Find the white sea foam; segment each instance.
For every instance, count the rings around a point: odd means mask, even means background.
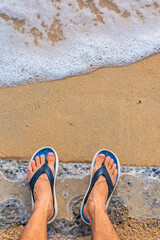
[[[75,75],[91,71],[100,67],[127,65],[142,59],[160,51],[160,1],[148,0],[111,0],[95,0],[91,1],[83,0],[25,0],[21,1],[15,0],[0,0],[0,86],[10,86],[30,82],[34,80],[38,81],[47,80],[60,79],[70,75]]]

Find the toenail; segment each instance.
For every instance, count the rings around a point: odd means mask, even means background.
[[[99,155],[99,158],[104,159],[105,159],[105,156],[103,155]]]
[[[52,157],[53,155],[53,153],[51,152],[47,154],[49,155],[48,156]]]

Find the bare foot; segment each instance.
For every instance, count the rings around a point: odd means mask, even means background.
[[[53,198],[51,190],[51,187],[49,182],[48,177],[46,173],[43,173],[38,179],[36,183],[35,184],[33,192],[35,202],[34,206],[34,210],[36,208],[43,207],[41,208],[46,209],[47,215],[47,219],[50,220],[53,215]],[[35,159],[35,162],[33,159],[31,162],[31,166],[29,166],[28,171],[28,181],[30,181],[33,176],[36,172],[45,162],[45,156],[43,155],[41,155],[39,159],[38,155]],[[47,159],[48,165],[50,168],[54,177],[54,169],[55,157],[53,153],[51,151],[49,154],[48,152]]]
[[[105,207],[108,197],[108,185],[104,176],[100,176],[96,182],[90,194],[86,204],[84,208],[84,214],[87,219],[91,222],[91,219],[95,217],[94,216],[95,208],[103,208],[104,211],[106,211],[106,205]],[[109,156],[105,157],[105,155],[101,154],[97,156],[95,165],[92,176],[93,177],[95,173],[98,169],[102,167],[102,165],[104,162],[105,160],[105,166],[109,174],[113,184],[113,186],[115,185],[117,174],[116,164],[114,164],[114,161]]]

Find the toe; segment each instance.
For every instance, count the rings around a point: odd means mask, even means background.
[[[96,161],[95,165],[101,165],[101,167],[105,159],[105,155],[103,154],[99,154],[96,159]]]
[[[109,174],[113,184],[113,187],[115,185],[117,173],[116,164],[115,164],[113,159],[109,158],[106,158],[105,162],[105,166]]]
[[[111,170],[113,171],[113,174],[116,169],[116,164],[114,163]]]
[[[29,166],[28,169],[28,181],[30,181],[32,177],[33,173],[32,170],[32,166]]]
[[[113,173],[114,182],[115,180],[116,182],[117,173],[117,169],[115,169]]]
[[[114,160],[110,158],[109,165],[110,170],[113,166],[114,162]]]
[[[41,155],[40,159],[41,161],[42,166],[45,162],[45,155]]]
[[[35,158],[36,166],[39,167],[40,165],[40,160],[39,156],[36,156]]]
[[[93,172],[95,173],[101,166],[102,168],[102,165],[105,159],[105,155],[103,154],[99,154],[96,159],[96,160]]]
[[[54,156],[53,152],[49,152],[47,156],[47,160],[48,164],[51,163],[53,163],[55,160],[55,154]]]
[[[117,169],[115,169],[114,174],[114,176],[117,176]]]
[[[105,162],[105,166],[108,167],[110,163],[111,158],[108,156],[107,155]]]
[[[33,159],[31,162],[32,171],[35,171],[36,167],[35,162]]]
[[[48,165],[50,168],[53,174],[54,177],[54,172],[55,160],[55,156],[53,152],[49,152],[47,156],[47,161]]]

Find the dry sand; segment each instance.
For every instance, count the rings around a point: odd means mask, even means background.
[[[118,156],[122,165],[131,165],[160,166],[160,53],[139,62],[126,67],[108,68],[100,69],[90,74],[67,78],[63,80],[32,84],[10,88],[0,89],[0,158],[9,159],[19,159],[29,161],[33,153],[39,148],[46,145],[51,146],[57,151],[61,161],[72,162],[90,162],[95,152],[102,148],[108,148],[115,152]]]

